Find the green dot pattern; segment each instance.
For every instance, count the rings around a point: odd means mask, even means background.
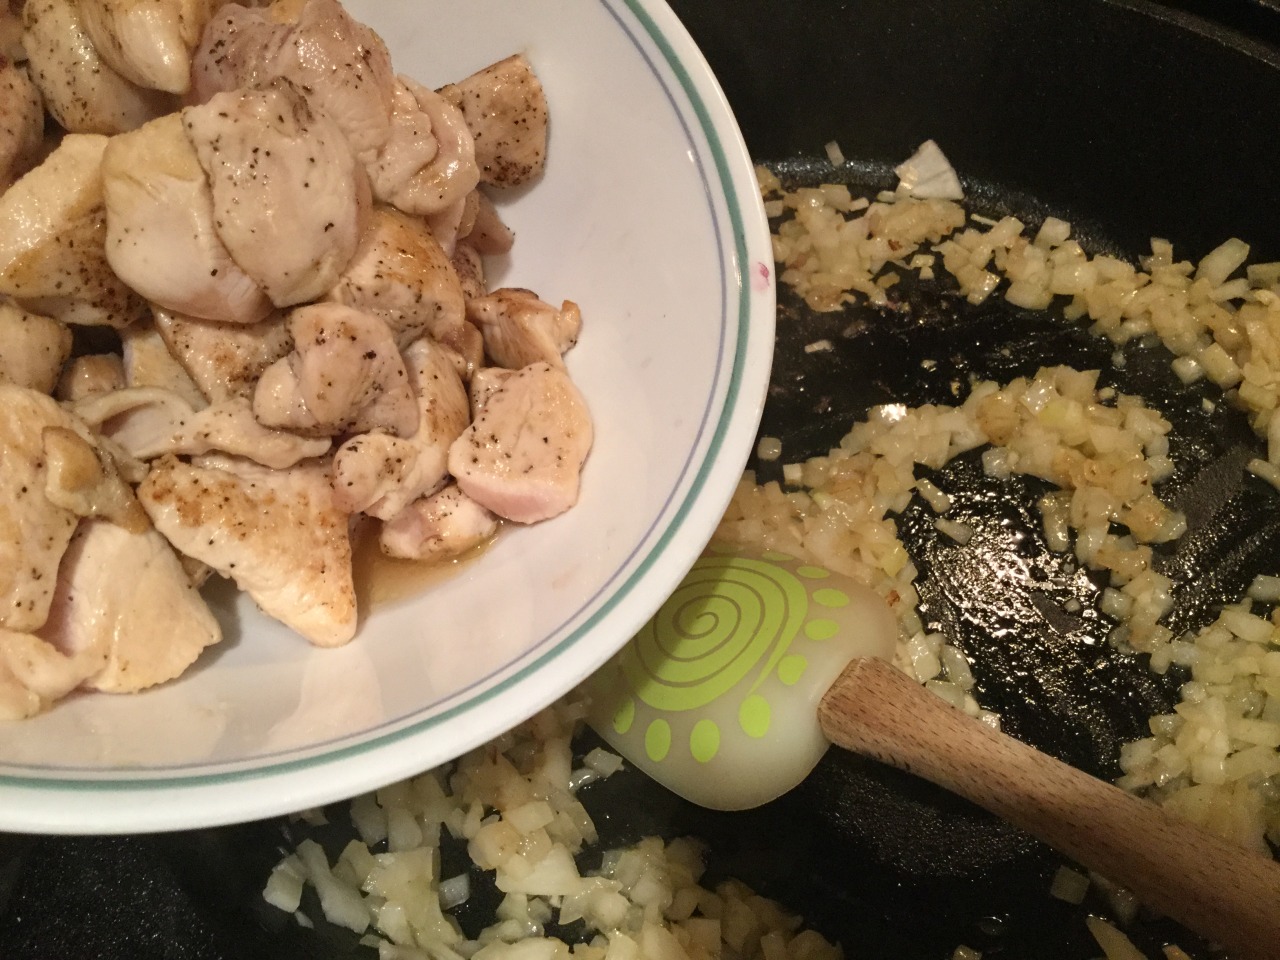
[[[691,755],[700,763],[708,763],[715,757],[719,750],[720,744],[720,729],[714,721],[704,718],[696,723],[691,731],[689,744]]]
[[[830,619],[820,618],[808,622],[804,628],[804,633],[807,638],[814,641],[828,640],[838,632],[839,628],[838,623]]]
[[[778,665],[777,674],[782,683],[791,686],[800,680],[808,666],[808,661],[805,657],[797,655],[789,655],[781,660]]]
[[[743,731],[749,736],[756,739],[764,737],[768,732],[771,722],[771,709],[766,699],[758,694],[752,694],[745,699],[739,708],[739,723]]]
[[[815,566],[801,566],[795,571],[798,576],[808,580],[820,580],[828,578],[831,572],[824,568]]]
[[[813,600],[820,605],[832,609],[843,608],[851,602],[848,595],[842,591],[828,588],[814,591]]]
[[[660,762],[666,758],[670,751],[672,739],[672,734],[670,726],[665,720],[657,719],[650,723],[645,734],[645,745],[646,755],[655,762]]]
[[[626,697],[618,706],[613,717],[613,729],[620,735],[625,735],[631,728],[635,720],[636,708],[635,701],[630,697]]]

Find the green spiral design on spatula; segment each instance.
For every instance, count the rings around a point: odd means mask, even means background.
[[[621,654],[621,666],[637,699],[656,709],[670,711],[698,710],[726,694],[755,671],[754,690],[781,660],[803,624],[808,606],[808,593],[803,583],[788,571],[767,561],[733,556],[701,558],[677,590]]]

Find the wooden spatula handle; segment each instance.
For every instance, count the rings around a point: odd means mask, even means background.
[[[1280,959],[1280,864],[1224,840],[1171,815],[1153,803],[1137,798],[991,729],[956,710],[882,660],[856,660],[837,679],[820,705],[820,723],[833,743],[921,777],[966,798],[1029,832],[1075,861],[1132,890],[1145,903],[1232,950],[1234,956],[1271,960]]]

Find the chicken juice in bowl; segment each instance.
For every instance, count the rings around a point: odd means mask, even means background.
[[[552,519],[508,521],[483,555],[408,598],[363,612],[352,642],[318,650],[218,577],[207,588],[222,637],[179,679],[127,697],[79,691],[40,715],[0,726],[3,827],[31,831],[118,831],[204,825],[288,811],[370,788],[448,758],[510,726],[583,678],[655,609],[700,550],[728,499],[758,422],[773,339],[767,239],[752,170],[722,96],[684,32],[661,4],[548,3],[536,17],[521,4],[495,1],[456,9],[435,3],[348,4],[348,13],[385,39],[398,76],[432,104],[433,90],[514,56],[522,57],[543,87],[550,110],[545,171],[475,214],[495,234],[503,222],[515,236],[510,252],[483,261],[489,298],[472,296],[466,323],[474,331],[477,304],[489,299],[492,314],[538,314],[520,322],[556,346],[556,356],[513,365],[546,381],[569,382],[589,416],[592,438],[575,504]],[[323,383],[396,418],[388,387],[352,387],[372,367],[395,383],[395,357],[368,339],[380,331],[335,307],[363,312],[327,292],[286,315],[289,346],[266,389],[258,376],[249,409],[262,388],[278,403],[278,417],[312,417],[318,422],[270,427],[305,449],[304,473],[333,454],[309,453],[324,438],[336,450],[363,435],[379,448],[383,464],[404,449],[385,423],[358,435],[342,412],[337,433],[324,434],[314,410],[332,399]],[[200,514],[203,470],[225,468],[226,452],[160,453],[137,484],[155,527]],[[268,539],[273,557],[291,553],[313,572],[327,567],[320,544],[343,536],[343,512],[314,509],[326,494],[313,475],[306,502]],[[301,405],[316,354],[336,351],[333,341],[359,342],[358,362],[340,360],[341,376],[314,380],[327,395]],[[338,621],[295,572],[264,577],[300,611],[327,624]],[[444,375],[443,351],[409,345],[394,350],[409,375]],[[237,135],[229,117],[209,118],[205,163],[219,173],[225,146]],[[321,1],[301,5],[301,13],[223,7],[218,16],[282,20],[277,29],[295,29]],[[256,114],[291,93],[275,79],[254,91]],[[388,233],[399,234],[410,215],[370,204]],[[293,470],[260,464],[242,468],[236,489],[265,484],[254,470]],[[207,526],[217,540],[237,537],[236,513]],[[295,265],[272,280],[277,293],[299,283]],[[581,340],[559,359],[581,312]],[[245,140],[243,170],[251,170],[253,144]]]

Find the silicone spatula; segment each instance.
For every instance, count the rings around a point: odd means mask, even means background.
[[[1150,803],[1064,764],[978,722],[936,697],[887,662],[895,646],[896,626],[884,601],[863,586],[823,568],[777,553],[750,554],[712,544],[651,621],[589,682],[592,727],[624,757],[678,795],[712,809],[747,809],[774,799],[804,780],[831,743],[928,779],[1021,827],[1074,860],[1133,891],[1145,903],[1244,957],[1280,960],[1280,864],[1216,837]]]

